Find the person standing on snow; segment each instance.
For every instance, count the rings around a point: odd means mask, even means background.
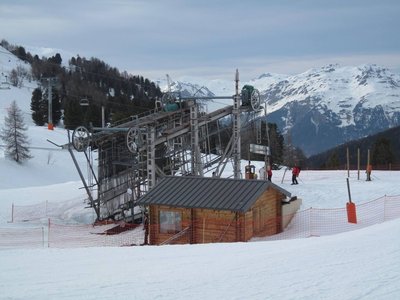
[[[297,177],[298,177],[300,172],[300,168],[296,165],[295,165],[292,170],[292,185],[297,184],[298,184]]]
[[[268,181],[273,181],[271,180],[272,178],[272,170],[271,166],[268,166],[267,169],[267,175]]]
[[[366,169],[367,179],[365,180],[370,181],[371,181],[371,178],[372,166],[373,165],[369,164]]]

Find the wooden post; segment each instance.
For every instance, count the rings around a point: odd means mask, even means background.
[[[360,177],[360,148],[358,148],[357,153],[357,164],[358,174],[357,178],[359,181]]]
[[[371,173],[370,158],[370,149],[368,149],[367,162],[367,167],[366,169],[367,179],[365,180],[370,181],[371,181],[371,176],[370,178]]]
[[[51,223],[50,218],[48,218],[48,222],[47,237],[47,247],[50,248],[50,227]]]
[[[42,231],[42,243],[44,249],[45,247],[45,241],[44,234],[45,236],[44,231],[44,227],[43,226],[41,227]]]
[[[349,164],[349,149],[347,146],[347,169],[348,177],[350,177]]]

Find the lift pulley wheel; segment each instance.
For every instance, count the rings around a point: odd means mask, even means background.
[[[129,151],[134,154],[138,153],[139,148],[141,147],[142,141],[141,136],[140,129],[136,127],[131,127],[128,131],[126,137],[127,146]]]
[[[259,91],[256,89],[254,89],[251,94],[251,97],[250,102],[253,110],[258,110],[260,107],[261,103],[261,99]]]
[[[261,99],[259,91],[252,86],[250,85],[244,85],[242,89],[241,94],[242,105],[244,106],[248,106],[252,108],[252,110],[256,110],[260,109],[261,101]]]
[[[72,143],[75,149],[79,152],[85,151],[89,145],[90,141],[90,136],[89,132],[86,127],[82,126],[78,126],[73,132],[72,137]]]

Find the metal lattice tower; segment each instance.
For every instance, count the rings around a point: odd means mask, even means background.
[[[241,159],[241,150],[240,145],[241,141],[240,136],[240,106],[239,83],[239,73],[236,69],[235,82],[235,89],[236,93],[234,97],[233,114],[233,149],[234,171],[234,178],[237,179],[241,178],[241,167],[240,163]]]
[[[167,175],[188,175],[203,176],[208,172],[213,171],[213,176],[221,176],[227,163],[233,160],[233,175],[236,179],[241,178],[241,113],[254,115],[259,106],[259,95],[254,88],[250,89],[245,94],[239,92],[239,73],[236,69],[235,80],[235,95],[231,96],[205,97],[181,97],[175,98],[174,93],[164,95],[156,110],[137,116],[132,117],[111,127],[91,128],[90,132],[82,126],[74,131],[72,143],[77,151],[85,151],[90,143],[91,148],[98,151],[98,199],[90,202],[101,204],[102,210],[98,219],[111,218],[119,219],[118,215],[122,210],[122,218],[125,218],[124,211],[134,213],[132,208],[138,198],[157,184],[157,179]],[[213,100],[215,99],[228,99],[233,100],[233,104],[209,113],[199,111],[200,100]],[[233,131],[228,143],[222,146],[221,133],[225,130]],[[232,127],[226,123],[221,127],[222,120],[231,115]],[[250,120],[247,116],[244,124]]]

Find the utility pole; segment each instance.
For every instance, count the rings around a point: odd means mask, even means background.
[[[53,130],[54,128],[52,117],[52,88],[51,79],[48,79],[49,83],[48,88],[48,130]]]
[[[265,153],[265,158],[264,175],[266,179],[267,177],[267,171],[270,169],[268,168],[272,168],[271,163],[271,150],[270,146],[269,129],[267,117],[267,102],[265,102],[265,106],[264,111],[266,127],[267,146],[266,155]]]
[[[190,107],[190,120],[191,136],[191,140],[192,162],[191,160],[192,167],[191,165],[192,171],[192,175],[204,177],[203,171],[203,168],[201,160],[201,155],[199,147],[199,135],[198,116],[198,112],[196,103],[193,103]]]
[[[47,84],[48,96],[48,130],[53,130],[54,128],[53,120],[52,115],[52,89],[53,85],[55,85],[57,79],[53,77],[49,78],[43,78],[42,81],[42,85]]]
[[[151,125],[147,127],[147,173],[148,186],[148,190],[151,190],[155,185],[156,176],[155,171],[156,173],[155,156],[155,127]]]
[[[370,154],[370,149],[368,149],[367,156],[367,167],[366,169],[367,179],[365,180],[370,181],[371,181],[371,169]]]
[[[349,165],[350,163],[349,160],[350,162],[349,157],[349,149],[348,146],[346,150],[347,154],[346,157],[347,155],[347,169],[348,177],[350,177],[350,167]]]
[[[241,158],[241,150],[240,125],[240,106],[239,83],[239,72],[236,68],[235,83],[235,87],[236,93],[234,97],[233,114],[233,149],[234,171],[234,179],[241,179],[241,166],[240,162]]]
[[[105,126],[105,109],[103,104],[101,108],[102,120],[102,128],[106,127]]]
[[[358,178],[356,179],[360,180],[360,148],[358,148],[357,151],[357,164],[358,174]]]

